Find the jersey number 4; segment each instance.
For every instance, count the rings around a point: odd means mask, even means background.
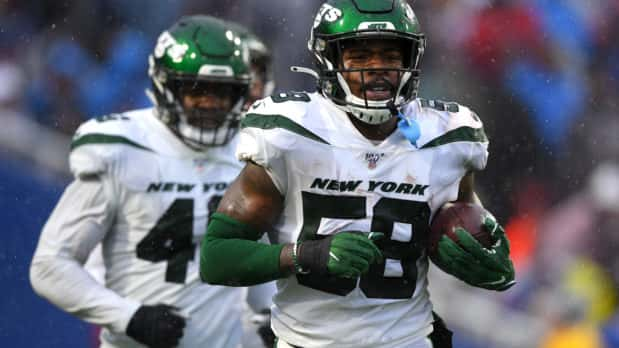
[[[136,249],[138,258],[152,262],[156,262],[167,261],[165,281],[173,283],[184,283],[186,279],[188,264],[194,257],[196,245],[193,241],[194,199],[176,199],[159,219],[155,225],[143,239],[138,244]],[[217,195],[211,198],[208,205],[209,214],[215,210],[222,197]]]
[[[359,286],[365,295],[369,298],[402,299],[411,298],[415,290],[417,278],[417,270],[416,263],[422,254],[429,226],[430,210],[428,203],[389,198],[382,198],[373,206],[373,217],[371,223],[371,231],[385,233],[385,239],[376,242],[377,246],[382,250],[385,261],[380,264],[373,264],[367,273],[360,278]],[[366,219],[366,198],[358,196],[337,196],[303,192],[302,196],[303,202],[304,222],[299,239],[303,240],[325,238],[317,234],[322,218],[341,219]],[[298,274],[297,278],[300,284],[319,290],[338,295],[345,296],[357,287],[357,279],[348,279],[329,276],[305,275]],[[410,241],[393,235],[394,227],[396,223],[403,225],[408,225],[410,229]],[[399,262],[402,272],[401,276],[385,276],[386,262]]]

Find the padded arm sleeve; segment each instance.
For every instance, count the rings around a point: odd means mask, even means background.
[[[281,278],[285,276],[280,270],[279,263],[280,256],[283,245],[269,245],[257,242],[262,233],[245,224],[220,213],[215,213],[211,218],[208,226],[207,233],[202,242],[200,257],[200,275],[202,280],[210,284],[232,286],[247,286],[259,284]]]
[[[112,224],[115,209],[111,197],[111,183],[104,179],[95,179],[86,181],[77,179],[68,186],[44,227],[30,267],[30,280],[35,292],[63,310],[91,323],[105,326],[115,332],[124,332],[131,317],[140,305],[138,302],[121,297],[97,282],[84,268],[83,264],[94,247],[102,240]]]

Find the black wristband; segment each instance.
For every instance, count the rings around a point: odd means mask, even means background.
[[[327,266],[329,259],[329,254],[331,242],[334,236],[329,236],[319,240],[315,240],[303,241],[299,246],[297,253],[298,264],[304,269],[313,274],[324,275],[328,274],[328,270]]]

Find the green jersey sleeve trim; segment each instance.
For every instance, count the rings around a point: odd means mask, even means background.
[[[241,122],[241,128],[254,128],[269,129],[282,128],[302,136],[328,145],[329,143],[317,135],[300,125],[286,117],[281,115],[264,115],[249,113]]]
[[[147,151],[153,151],[149,148],[134,142],[124,137],[120,136],[110,135],[98,133],[93,133],[82,136],[72,141],[71,146],[71,150],[73,150],[80,146],[90,144],[124,144],[138,148]]]
[[[488,139],[483,129],[484,128],[475,128],[464,126],[452,130],[432,140],[421,147],[421,149],[439,146],[454,142],[488,142]]]
[[[216,213],[211,216],[206,235],[202,241],[200,255],[200,276],[203,281],[214,285],[237,286],[249,286],[263,283],[287,276],[280,271],[280,256],[283,245],[279,244],[273,245],[264,244],[256,241],[263,233],[246,224],[220,213]]]

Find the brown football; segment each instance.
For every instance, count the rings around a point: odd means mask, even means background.
[[[492,244],[492,238],[489,231],[482,226],[486,215],[490,214],[481,206],[473,203],[455,202],[449,202],[442,206],[439,211],[435,214],[430,226],[430,234],[428,240],[428,254],[432,260],[437,254],[438,243],[443,235],[446,235],[453,240],[458,242],[458,238],[455,232],[455,228],[460,227],[465,229],[477,240],[485,247],[490,247]]]

